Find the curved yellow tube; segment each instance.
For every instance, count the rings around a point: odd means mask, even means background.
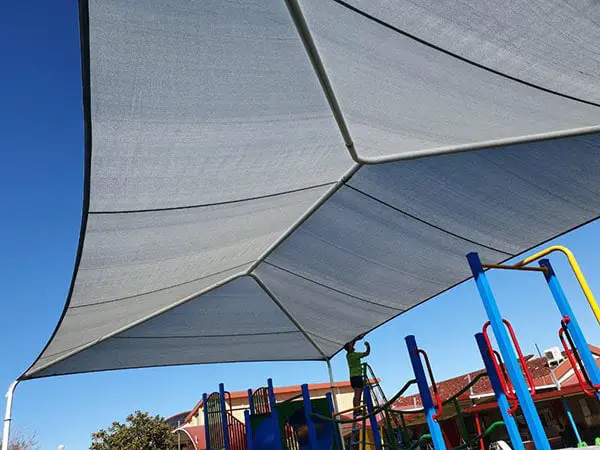
[[[567,258],[583,292],[599,324],[600,324],[600,308],[581,270],[573,253],[567,248],[563,246],[551,246],[515,264],[515,267],[520,267],[526,265],[551,253],[557,251],[561,252],[566,255]]]

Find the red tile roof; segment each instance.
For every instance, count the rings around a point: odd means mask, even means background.
[[[525,357],[527,361],[527,365],[533,377],[535,386],[539,388],[544,387],[554,387],[555,383],[551,374],[550,368],[545,358],[533,358],[533,354]],[[442,402],[453,396],[469,383],[469,376],[471,380],[477,375],[483,372],[483,370],[479,370],[470,373],[436,383]],[[472,387],[471,392],[468,391],[459,397],[459,400],[468,400],[473,397],[488,396],[493,396],[493,391],[488,377],[483,377]],[[561,385],[568,385],[577,383],[574,373],[566,380],[560,380],[573,369],[566,359],[554,370],[555,377],[561,381]],[[397,409],[404,409],[423,408],[418,393],[410,396],[400,398],[393,406]],[[590,344],[590,349],[594,355],[600,356],[600,348]],[[600,359],[597,362],[600,368]],[[565,352],[562,356],[566,358]],[[433,394],[433,390],[429,389]]]

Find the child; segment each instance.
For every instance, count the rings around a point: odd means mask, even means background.
[[[357,340],[361,340],[364,336],[360,335],[344,346],[344,348],[347,352],[346,357],[349,369],[350,382],[354,392],[353,403],[354,408],[358,407],[361,403],[363,387],[364,387],[361,359],[368,356],[370,353],[370,343],[365,342],[366,352],[356,352],[354,346]]]

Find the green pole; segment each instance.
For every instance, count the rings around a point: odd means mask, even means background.
[[[469,439],[469,435],[464,418],[462,412],[462,410],[458,401],[457,398],[454,398],[453,401],[457,413],[457,417],[460,425],[461,430],[461,434],[466,443]]]

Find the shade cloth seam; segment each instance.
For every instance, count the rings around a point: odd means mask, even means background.
[[[600,104],[547,88],[489,67],[434,44],[412,34],[380,19],[342,0],[331,0],[339,5],[380,25],[430,48],[468,64],[496,75],[541,91],[581,103],[600,108]]]
[[[320,188],[333,185],[337,181],[332,181],[323,183],[280,192],[245,198],[211,203],[192,205],[150,209],[128,210],[91,211],[88,213],[95,215],[126,214],[169,211],[201,208],[219,206],[258,200],[286,195]]]
[[[383,205],[422,223],[433,228],[457,238],[478,246],[512,257],[516,256],[515,254],[475,241],[453,232],[422,219],[409,213],[386,202],[357,188],[356,188],[348,184],[346,186],[351,189]]]
[[[98,302],[79,305],[72,306],[68,309],[74,309],[100,305],[110,303],[126,300],[168,290],[173,288],[180,287],[184,285],[193,283],[213,276],[222,274],[231,270],[237,269],[251,264],[256,260],[252,258],[252,260],[205,276],[173,285],[166,287],[129,296]]]
[[[291,334],[302,333],[296,329],[294,330],[273,332],[251,333],[227,334],[220,335],[216,334],[212,335],[191,335],[187,336],[183,335],[177,336],[115,336],[114,339],[182,339],[213,338],[243,337],[256,336],[265,336],[285,334]]]
[[[290,270],[282,267],[278,265],[265,260],[263,263],[269,265],[285,272],[289,274],[325,288],[338,293],[367,303],[397,311],[403,312],[407,309],[399,308],[383,304],[369,300],[363,298],[343,291],[332,287],[323,283],[314,280]]]

